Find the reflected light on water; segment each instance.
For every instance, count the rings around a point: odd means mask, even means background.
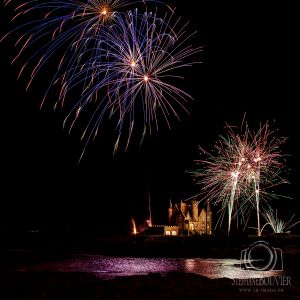
[[[282,275],[282,271],[263,271],[247,270],[241,269],[240,264],[240,260],[232,259],[184,259],[184,271],[188,273],[192,273],[200,275],[205,276],[212,279],[223,278],[228,278],[233,279],[237,278],[240,279],[257,278],[261,278]]]
[[[203,259],[197,258],[191,259],[169,258],[152,258],[108,257],[93,255],[77,255],[69,259],[53,262],[30,265],[19,266],[15,271],[24,272],[75,272],[92,273],[103,279],[109,279],[120,276],[146,275],[150,273],[158,273],[163,275],[172,272],[180,272],[191,273],[208,277],[212,279],[221,278],[240,279],[269,277],[283,274],[282,272],[270,271],[262,271],[244,270],[240,268],[240,261],[233,259]]]

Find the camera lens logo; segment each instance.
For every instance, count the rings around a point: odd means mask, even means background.
[[[278,248],[271,247],[268,242],[262,241],[257,241],[250,246],[246,249],[241,251],[241,258],[240,262],[241,266],[241,269],[247,270],[266,271],[283,271],[283,265],[282,250]]]

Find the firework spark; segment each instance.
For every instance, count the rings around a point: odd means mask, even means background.
[[[269,191],[276,186],[288,182],[281,177],[281,171],[284,165],[282,160],[284,156],[281,152],[280,146],[286,142],[286,138],[277,137],[274,131],[271,130],[267,122],[257,131],[250,130],[246,124],[242,133],[237,133],[234,127],[228,127],[228,133],[217,142],[212,153],[205,151],[201,149],[208,159],[197,161],[203,168],[191,173],[198,179],[198,183],[203,187],[203,192],[207,201],[217,204],[221,204],[221,215],[220,222],[224,217],[224,212],[228,210],[228,234],[230,234],[232,219],[241,217],[241,221],[247,224],[252,210],[255,209],[257,220],[258,236],[261,232],[260,219],[260,206],[272,199],[279,196]]]

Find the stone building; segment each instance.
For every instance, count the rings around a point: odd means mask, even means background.
[[[189,202],[182,202],[174,205],[170,201],[170,206],[168,210],[168,214],[169,226],[178,227],[178,234],[184,233],[191,234],[206,234],[210,235],[213,233],[212,222],[212,212],[209,202],[205,207],[199,208],[200,201],[193,200]],[[165,234],[168,235],[168,232]]]
[[[209,202],[205,207],[199,208],[200,201],[193,200],[189,202],[181,202],[174,205],[170,201],[170,206],[168,210],[168,225],[153,225],[148,227],[144,234],[153,235],[178,236],[176,235],[195,235],[193,234],[204,235],[202,234],[210,235],[213,233],[212,222],[212,212]]]

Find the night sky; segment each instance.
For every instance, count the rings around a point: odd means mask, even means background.
[[[193,45],[205,47],[203,52],[198,56],[203,63],[187,70],[181,86],[197,100],[189,106],[192,115],[181,114],[182,122],[172,121],[172,130],[162,127],[161,131],[147,137],[141,148],[136,138],[127,151],[112,155],[115,134],[114,124],[106,126],[103,134],[94,142],[90,144],[82,161],[78,164],[83,145],[80,141],[79,131],[75,131],[69,135],[67,130],[63,130],[62,123],[66,111],[53,112],[51,103],[40,111],[39,106],[43,93],[50,78],[45,68],[29,92],[25,93],[26,79],[16,80],[18,70],[16,66],[9,66],[14,55],[13,40],[0,44],[1,104],[1,192],[0,217],[1,231],[19,230],[39,228],[45,230],[75,230],[116,233],[128,233],[130,217],[136,217],[139,223],[147,217],[148,192],[152,200],[154,223],[166,223],[168,200],[179,201],[199,192],[192,179],[185,171],[193,168],[198,157],[197,144],[208,149],[224,130],[224,124],[239,125],[246,111],[249,125],[256,126],[268,120],[279,130],[280,135],[290,137],[284,152],[292,156],[288,158],[289,178],[292,184],[287,191],[295,200],[284,200],[282,207],[294,207],[298,204],[296,157],[299,149],[297,145],[299,114],[296,104],[299,99],[299,53],[295,8],[271,5],[264,7],[253,4],[234,7],[211,7],[211,1],[189,1],[190,5],[185,5],[186,1],[175,1],[177,8],[177,14],[190,21],[190,28],[199,31]],[[0,8],[0,23],[1,35],[9,30],[10,8]]]

